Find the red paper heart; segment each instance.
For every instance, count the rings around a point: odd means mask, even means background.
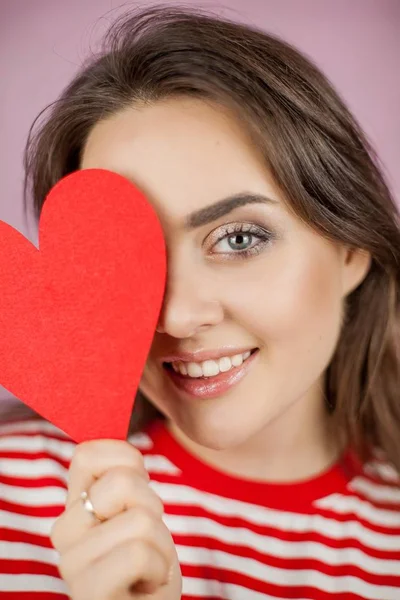
[[[46,198],[39,225],[39,250],[11,226],[0,221],[0,383],[13,394],[77,441],[100,438],[125,439],[134,399],[154,333],[162,302],[166,276],[166,251],[161,226],[154,211],[143,194],[125,178],[105,170],[90,169],[75,172],[57,183]]]

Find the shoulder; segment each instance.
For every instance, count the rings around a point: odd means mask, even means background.
[[[400,528],[400,475],[396,470],[392,464],[387,461],[384,457],[377,453],[370,461],[365,464],[361,473],[357,476],[353,478],[349,485],[349,490],[362,501],[371,505],[377,509],[391,511],[397,514],[397,523]]]
[[[60,484],[65,485],[69,466],[76,444],[61,431],[48,422],[40,418],[34,416],[29,418],[11,418],[0,424],[0,474],[3,484],[32,487],[34,482],[38,483],[43,478],[56,480]]]
[[[0,424],[0,478],[15,479],[16,484],[30,486],[33,479],[47,478],[57,478],[66,485],[68,469],[77,444],[51,423],[35,415],[23,416],[18,412]],[[150,474],[158,473],[175,474],[179,471],[167,456],[169,451],[162,442],[160,428],[151,426],[150,430],[131,434],[127,441],[143,454],[146,467]]]
[[[39,416],[33,415],[33,416],[22,418],[18,417],[5,420],[0,424],[0,438],[2,446],[14,446],[16,450],[25,448],[27,450],[35,448],[40,451],[46,448],[63,448],[64,456],[72,455],[74,448],[76,445],[70,438],[54,425]]]
[[[365,477],[379,484],[388,484],[392,486],[400,488],[400,474],[390,462],[386,459],[384,453],[376,449],[372,458],[365,464],[363,471]]]
[[[400,476],[394,467],[381,456],[377,454],[370,460],[351,478],[343,492],[333,494],[318,501],[317,506],[327,511],[329,516],[342,522],[358,521],[362,528],[371,530],[382,535],[395,535],[398,544],[400,544]]]

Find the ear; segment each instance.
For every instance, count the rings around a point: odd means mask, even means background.
[[[372,260],[369,252],[363,249],[355,248],[343,247],[342,251],[343,255],[343,278],[342,282],[343,286],[343,295],[346,296],[355,290],[364,280],[370,269]]]

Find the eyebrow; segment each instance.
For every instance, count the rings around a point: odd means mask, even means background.
[[[190,229],[194,229],[212,222],[228,214],[237,208],[250,204],[260,203],[264,204],[277,203],[277,201],[263,195],[244,192],[243,192],[227,197],[202,209],[191,213],[186,220],[186,227]]]

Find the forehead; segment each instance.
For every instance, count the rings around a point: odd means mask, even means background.
[[[276,195],[261,154],[237,119],[225,109],[199,100],[185,99],[175,99],[148,105],[136,105],[122,111],[97,124],[90,133],[83,152],[81,168],[105,168],[121,174],[139,186],[160,213],[171,219],[179,219],[191,212],[227,196],[250,189],[254,193]]]

